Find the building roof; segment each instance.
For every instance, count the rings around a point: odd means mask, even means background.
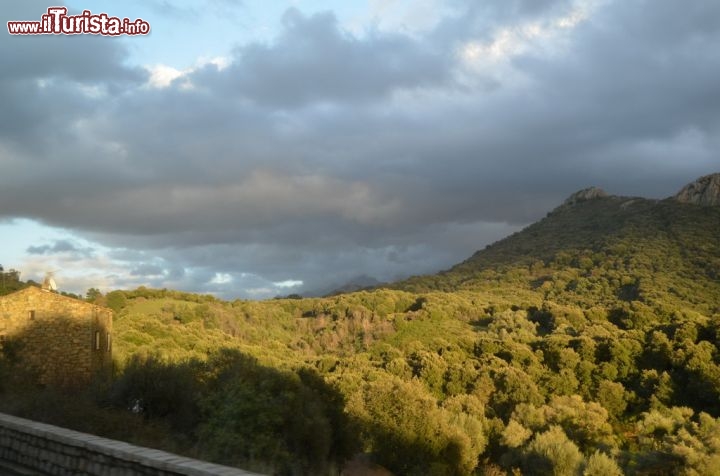
[[[8,298],[19,295],[32,293],[42,295],[49,298],[71,301],[76,304],[80,304],[109,311],[110,309],[104,306],[102,306],[79,299],[74,298],[69,296],[65,296],[58,293],[47,290],[44,290],[38,287],[32,285],[22,289],[5,295],[0,296],[0,301],[6,300]]]

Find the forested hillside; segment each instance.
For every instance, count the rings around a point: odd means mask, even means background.
[[[481,251],[444,273],[410,279],[387,288],[321,298],[223,302],[212,297],[162,290],[115,291],[94,299],[115,309],[116,377],[82,394],[23,386],[19,369],[6,358],[0,367],[3,410],[161,447],[228,464],[280,474],[336,474],[350,458],[361,452],[398,475],[538,474],[567,475],[720,474],[720,208],[670,199],[659,201],[591,193],[575,196],[537,223]]]
[[[689,305],[708,312],[718,305],[720,285],[720,207],[680,203],[672,199],[658,201],[636,198],[609,196],[559,206],[544,219],[509,237],[489,246],[448,271],[436,275],[413,278],[396,284],[397,288],[417,292],[432,290],[495,290],[512,286],[541,292],[545,299],[585,305],[620,305],[625,302],[638,301],[658,307]]]

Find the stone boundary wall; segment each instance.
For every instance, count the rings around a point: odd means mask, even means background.
[[[260,476],[255,473],[183,457],[162,451],[135,446],[130,444],[24,419],[0,413],[0,460],[21,465],[51,476],[174,476],[178,475],[199,476]]]

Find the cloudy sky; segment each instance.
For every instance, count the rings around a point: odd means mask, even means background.
[[[0,59],[0,264],[20,270],[23,278],[40,280],[46,270],[55,270],[61,290],[132,288],[141,285],[215,293],[224,298],[257,298],[322,289],[364,274],[384,281],[447,268],[482,247],[538,219],[576,190],[595,184],[615,194],[667,197],[700,175],[720,171],[720,3],[716,0],[329,0],[92,0],[66,1],[69,9],[149,21],[152,31],[148,37],[14,36],[2,32]],[[9,20],[37,20],[54,1],[27,0],[2,6],[2,26]]]

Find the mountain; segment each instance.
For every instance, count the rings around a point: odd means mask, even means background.
[[[576,193],[538,222],[477,252],[464,262],[436,275],[414,277],[396,284],[394,288],[413,292],[473,290],[489,290],[510,285],[518,288],[541,292],[546,299],[590,305],[616,303],[633,297],[660,305],[690,305],[701,302],[711,310],[720,305],[720,173],[701,178],[685,187],[675,196],[662,200],[609,195],[598,188],[589,188]]]

